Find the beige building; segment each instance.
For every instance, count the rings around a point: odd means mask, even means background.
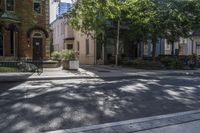
[[[53,45],[54,51],[61,51],[65,49],[73,50],[78,53],[78,57],[80,62],[80,64],[96,64],[96,44],[95,39],[92,39],[92,37],[75,30],[72,29],[67,23],[67,19],[60,17],[51,23],[51,27],[53,34]]]
[[[189,38],[180,38],[178,42],[175,42],[174,49],[175,50],[177,49],[179,53],[179,55],[191,55],[193,54],[200,55],[200,34],[198,35],[196,34],[195,36],[195,34]],[[171,53],[172,48],[171,44],[167,43],[166,39],[165,41],[165,55],[170,55]],[[175,54],[175,51],[174,52]]]

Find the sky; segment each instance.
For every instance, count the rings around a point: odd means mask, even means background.
[[[50,2],[50,23],[56,19],[56,8],[58,4],[59,3],[54,2]],[[71,3],[71,0],[61,0],[61,2],[64,2]],[[52,1],[54,0],[50,0]]]

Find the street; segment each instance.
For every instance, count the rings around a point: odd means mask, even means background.
[[[61,129],[65,129],[84,126],[132,119],[173,113],[199,109],[200,105],[200,81],[199,77],[191,76],[156,76],[152,77],[141,77],[130,79],[92,79],[45,80],[37,81],[0,83],[0,128],[1,133],[29,132],[30,133],[49,131]]]

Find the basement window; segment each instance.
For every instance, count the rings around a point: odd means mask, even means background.
[[[33,6],[34,10],[37,14],[41,14],[42,12],[41,4],[41,0],[34,0]]]

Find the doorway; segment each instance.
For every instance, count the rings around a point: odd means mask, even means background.
[[[43,39],[41,38],[33,38],[33,60],[42,60],[43,58],[42,45],[43,47]]]

